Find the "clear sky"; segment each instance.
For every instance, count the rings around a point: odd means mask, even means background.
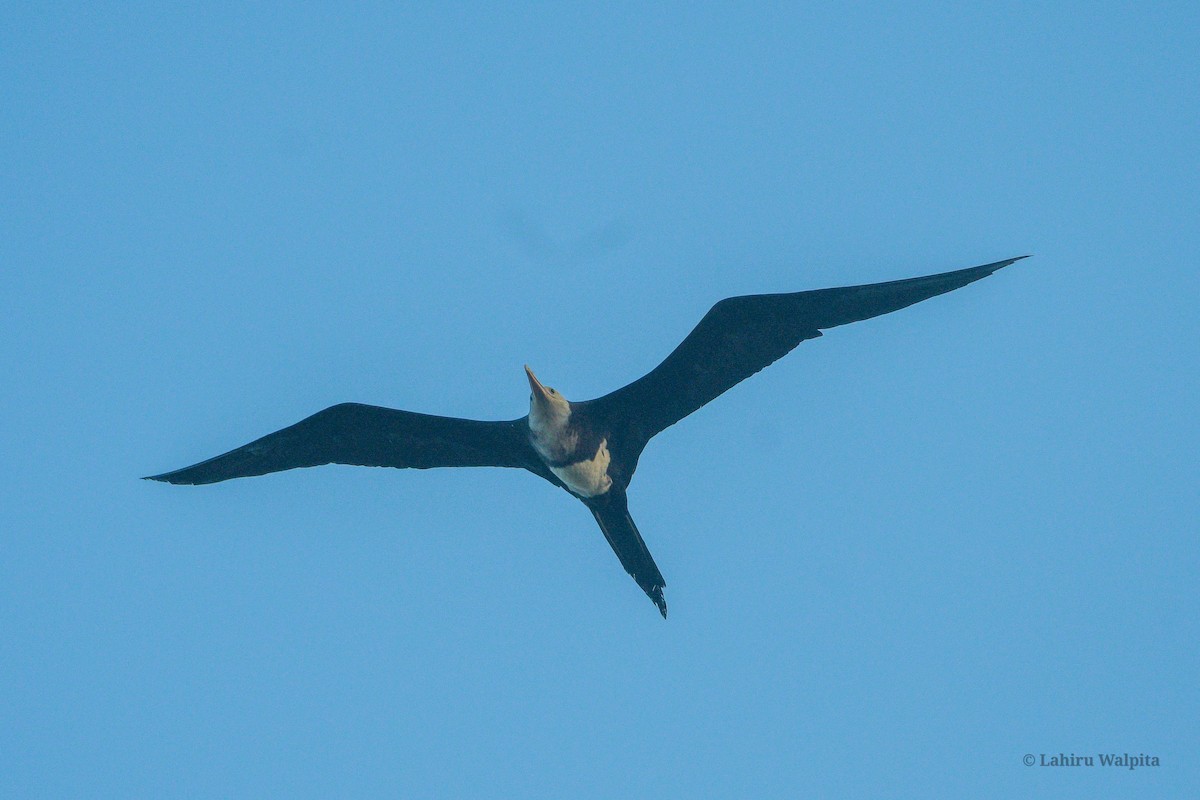
[[[408,11],[395,4],[6,3],[0,13],[0,795],[7,797],[1185,797],[1200,789],[1197,601],[1200,103],[1200,14],[1195,3],[870,4],[473,5]],[[666,622],[621,569],[585,508],[539,479],[513,470],[402,471],[328,466],[196,488],[138,481],[221,452],[345,400],[474,418],[515,418],[527,409],[524,362],[572,399],[597,397],[651,369],[722,296],[863,283],[967,267],[1026,253],[1035,257],[953,294],[813,340],[652,442],[630,491],[632,512],[668,581]],[[1024,767],[1024,755],[1152,754],[1157,769]]]

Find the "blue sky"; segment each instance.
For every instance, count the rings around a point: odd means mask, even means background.
[[[0,13],[0,375],[0,634],[0,795],[15,797],[765,797],[1184,797],[1200,785],[1197,680],[1197,433],[1200,15],[1194,4],[900,4],[615,6],[406,9],[388,4],[111,4],[8,4]],[[327,467],[197,488],[148,484],[137,477],[191,464],[345,399],[486,420],[525,413],[524,362],[571,398],[596,397],[648,371],[724,296],[871,282],[970,266],[1028,252],[1036,257],[945,297],[811,341],[651,443],[630,492],[632,512],[668,581],[666,623],[624,573],[583,506],[531,476],[505,470],[396,471]],[[1027,768],[1023,755],[1150,753],[1160,768]]]

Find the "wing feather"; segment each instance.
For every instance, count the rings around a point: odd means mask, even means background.
[[[485,466],[527,468],[554,483],[559,483],[537,458],[527,439],[525,419],[509,421],[479,421],[428,415],[356,403],[343,403],[326,409],[299,422],[222,455],[179,470],[148,478],[176,484],[205,484],[236,478],[327,464],[416,468]]]
[[[941,274],[875,284],[791,293],[731,297],[718,302],[675,350],[654,370],[629,385],[587,404],[598,416],[625,423],[628,440],[643,445],[655,434],[679,421],[743,380],[776,361],[806,339],[819,337],[822,330],[885,314],[967,285],[1019,260],[1025,256]]]

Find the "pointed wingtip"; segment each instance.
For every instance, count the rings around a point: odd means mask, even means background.
[[[983,270],[987,270],[986,275],[1007,267],[1017,262],[1030,257],[1033,254],[1025,254],[995,262],[983,266],[977,269]]]
[[[142,476],[141,480],[160,482],[174,484],[182,483],[180,481],[174,478],[176,472],[169,472],[156,475],[146,476]]]
[[[991,275],[1019,261],[1029,258],[1033,254],[1026,254],[987,264],[977,267],[969,268],[952,273],[946,273],[945,277],[948,277],[960,274],[968,278],[968,283],[972,282]]]
[[[1019,261],[1029,258],[1033,255],[1031,253],[1014,257],[998,263],[997,269],[1001,269]]]

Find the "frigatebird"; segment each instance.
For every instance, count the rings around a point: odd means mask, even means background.
[[[529,367],[524,367],[531,392],[528,416],[508,421],[481,421],[444,417],[355,403],[338,404],[220,456],[148,479],[176,484],[203,484],[331,463],[416,469],[483,466],[523,468],[577,497],[588,507],[623,566],[666,618],[665,581],[628,510],[626,492],[648,440],[780,358],[804,340],[820,337],[825,329],[886,314],[984,278],[1026,256],[970,268],[898,281],[820,290],[732,297],[719,301],[671,354],[648,374],[608,395],[584,402],[570,402],[556,390],[541,383]]]

